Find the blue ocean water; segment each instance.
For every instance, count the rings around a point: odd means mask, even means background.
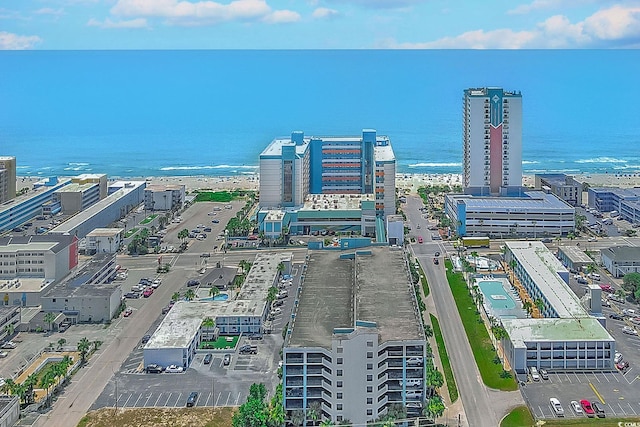
[[[391,138],[400,172],[427,173],[460,173],[462,152],[462,93],[467,87],[498,86],[523,93],[523,156],[525,173],[541,171],[632,173],[640,170],[640,83],[640,50],[586,50],[564,51],[391,50],[249,51],[0,51],[0,155],[16,155],[19,175],[72,175],[83,172],[103,172],[113,176],[222,175],[257,172],[258,154],[275,137],[289,135],[292,130],[303,130],[306,135],[360,135],[362,128],[372,128]]]

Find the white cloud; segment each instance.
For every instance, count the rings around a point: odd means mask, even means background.
[[[42,42],[41,38],[37,36],[27,36],[19,35],[3,31],[0,31],[0,50],[22,50],[31,49],[37,44]]]
[[[434,41],[421,43],[396,43],[392,41],[384,42],[387,47],[419,49],[444,49],[448,48],[471,49],[572,48],[607,47],[626,47],[640,44],[640,7],[630,7],[614,6],[599,11],[579,22],[573,23],[564,15],[555,15],[537,24],[535,28],[528,30],[516,31],[506,28],[486,31],[482,30],[469,31],[453,37],[445,37]]]
[[[265,0],[234,0],[226,4],[208,0],[197,1],[175,0],[118,0],[111,10],[112,15],[127,17],[165,18],[169,23],[177,25],[202,25],[232,21],[263,21],[272,23],[293,22],[299,20],[300,16],[297,12],[286,10],[272,10]]]
[[[148,28],[148,24],[146,18],[137,18],[129,20],[112,21],[111,19],[107,18],[102,22],[92,18],[85,24],[88,26],[103,28],[105,29],[124,28]]]
[[[533,11],[550,8],[559,1],[549,0],[534,0],[532,3],[519,5],[513,9],[510,10],[506,13],[511,14],[527,14]]]
[[[34,14],[41,15],[49,15],[58,17],[66,14],[66,13],[63,8],[56,9],[48,8],[42,8],[37,10],[36,11],[35,9]]]
[[[269,23],[273,24],[286,23],[290,23],[299,21],[301,17],[300,14],[294,11],[286,10],[278,10],[266,15],[263,19],[263,21]]]
[[[359,5],[364,7],[371,8],[380,8],[391,9],[404,8],[411,5],[426,2],[426,0],[331,0],[335,3],[351,3]]]
[[[335,17],[340,13],[337,10],[323,7],[318,7],[320,8],[315,9],[312,14],[313,18],[318,19],[327,19]]]

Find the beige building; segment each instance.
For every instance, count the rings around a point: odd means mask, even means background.
[[[105,198],[108,193],[108,189],[107,174],[82,174],[72,178],[72,183],[83,184],[98,184],[99,188],[100,200]]]
[[[153,211],[169,211],[183,206],[185,199],[185,185],[150,185],[145,188],[144,195],[144,199],[145,209]]]
[[[16,158],[11,156],[0,156],[0,203],[3,203],[16,197]]]
[[[124,228],[97,228],[86,235],[86,250],[88,254],[103,253],[116,253],[123,244],[124,238]]]

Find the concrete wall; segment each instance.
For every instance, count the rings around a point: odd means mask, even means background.
[[[170,365],[183,366],[183,354],[189,350],[186,348],[151,348],[153,349],[143,348],[144,368],[151,364],[156,364],[165,368]]]
[[[2,407],[2,411],[0,413],[0,427],[12,427],[18,421],[20,414],[20,410],[19,401],[18,397],[14,396],[0,396],[0,407]]]

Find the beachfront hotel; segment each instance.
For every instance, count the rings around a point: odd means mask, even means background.
[[[465,194],[482,195],[506,195],[518,192],[522,184],[522,97],[520,92],[509,92],[500,88],[487,87],[483,88],[472,88],[464,90],[463,107],[463,186]]]
[[[0,204],[10,200],[16,197],[16,158],[11,156],[0,156]]]
[[[302,131],[294,131],[289,138],[275,138],[260,155],[260,207],[266,209],[293,208],[303,206],[309,194],[334,194],[357,195],[365,194],[374,195],[376,216],[383,218],[391,214],[395,214],[395,181],[396,163],[394,154],[388,137],[377,135],[375,130],[364,129],[361,136],[306,137]]]

